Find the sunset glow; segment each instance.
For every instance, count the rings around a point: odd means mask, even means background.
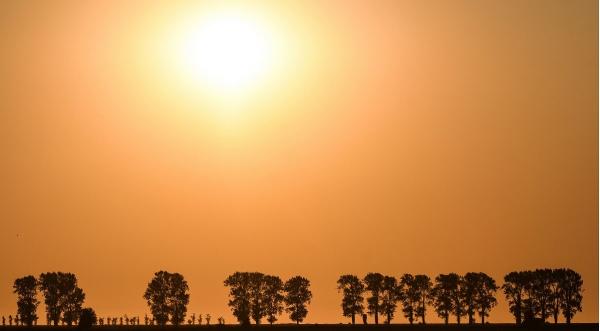
[[[0,0],[0,264],[0,318],[17,312],[14,280],[53,271],[74,273],[85,294],[85,305],[104,317],[152,315],[142,294],[157,271],[182,274],[191,287],[187,314],[212,314],[212,326],[221,317],[236,325],[224,279],[236,272],[259,272],[286,280],[305,276],[314,295],[304,325],[344,325],[351,320],[342,314],[342,293],[335,282],[344,274],[363,278],[370,272],[400,278],[405,274],[430,276],[432,283],[441,274],[485,273],[501,287],[508,272],[569,268],[582,275],[585,300],[574,322],[597,322],[599,317],[598,184],[598,0],[543,0],[514,1],[323,0],[32,1]],[[497,304],[486,319],[490,324],[515,322],[508,298],[498,289]],[[436,326],[445,319],[429,304],[426,323]],[[400,304],[391,323],[409,323]],[[37,306],[41,324],[45,324],[46,304]],[[293,323],[287,311],[275,323]]]
[[[200,82],[207,87],[223,94],[237,93],[260,84],[270,69],[270,65],[274,62],[274,47],[272,37],[266,27],[257,19],[233,10],[215,12],[197,19],[183,28],[177,42],[177,61],[180,68],[192,81]]]

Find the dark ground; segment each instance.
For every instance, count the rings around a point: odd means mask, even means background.
[[[453,324],[447,325],[439,324],[417,325],[398,324],[386,325],[362,325],[336,324],[310,324],[296,325],[286,324],[253,326],[244,328],[237,325],[232,325],[190,326],[188,325],[176,327],[170,326],[165,327],[153,326],[96,326],[90,330],[103,331],[130,331],[174,330],[189,331],[193,330],[212,331],[217,331],[221,330],[230,331],[246,330],[259,331],[267,331],[271,330],[280,331],[346,331],[350,330],[355,331],[444,331],[460,331],[465,330],[469,331],[486,330],[490,331],[533,330],[566,331],[598,331],[599,323],[576,323],[571,325],[561,324],[556,325],[552,324],[535,327],[530,327],[518,326],[514,324],[459,325]],[[55,327],[43,326],[36,326],[29,328],[22,326],[16,327],[0,326],[0,330],[23,331],[30,329],[40,331],[51,331],[78,330],[77,327],[71,327],[59,326]]]

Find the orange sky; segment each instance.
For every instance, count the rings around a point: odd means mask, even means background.
[[[222,281],[233,271],[262,271],[286,278],[300,273],[312,281],[314,297],[306,322],[343,322],[335,283],[340,274],[376,271],[395,276],[407,273],[487,272],[499,282],[508,271],[540,267],[573,267],[584,278],[584,311],[575,316],[575,322],[598,322],[598,5],[596,1],[339,1],[245,2],[95,1],[0,1],[0,219],[0,314],[7,315],[17,310],[11,284],[19,276],[57,270],[77,273],[87,301],[101,316],[123,314],[143,316],[147,306],[141,296],[154,271],[164,269],[184,274],[191,288],[190,312],[210,313],[232,322]],[[178,59],[169,57],[169,39],[179,22],[207,11],[233,9],[254,12],[280,39],[279,61],[268,77],[241,96],[215,93],[174,73]],[[490,322],[513,321],[503,299],[490,315]],[[431,308],[427,320],[436,320]]]

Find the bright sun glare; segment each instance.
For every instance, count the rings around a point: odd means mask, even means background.
[[[267,29],[261,25],[259,20],[233,12],[228,13],[216,13],[199,19],[185,29],[180,40],[179,51],[183,68],[194,80],[198,80],[221,93],[226,93],[238,92],[254,86],[265,76],[273,59],[273,43]]]

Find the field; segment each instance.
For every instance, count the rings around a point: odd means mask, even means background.
[[[257,326],[243,327],[236,325],[220,325],[200,326],[196,325],[192,326],[188,325],[176,327],[172,326],[163,327],[155,326],[97,326],[92,328],[92,330],[114,331],[175,330],[197,330],[212,331],[225,330],[229,331],[242,330],[266,331],[270,330],[281,331],[346,331],[344,330],[367,331],[460,331],[464,330],[473,331],[481,330],[496,331],[525,330],[580,331],[598,331],[598,323],[576,323],[571,325],[561,324],[556,325],[550,324],[537,327],[530,327],[518,326],[514,324],[458,325],[453,324],[447,325],[439,324],[417,325],[398,324],[386,325],[361,325],[333,324],[306,324],[297,326],[292,324],[264,325]],[[25,330],[29,329],[41,331],[62,330],[77,330],[77,327],[71,327],[59,326],[55,327],[43,326],[36,326],[29,328],[21,326],[0,326],[0,330]]]

